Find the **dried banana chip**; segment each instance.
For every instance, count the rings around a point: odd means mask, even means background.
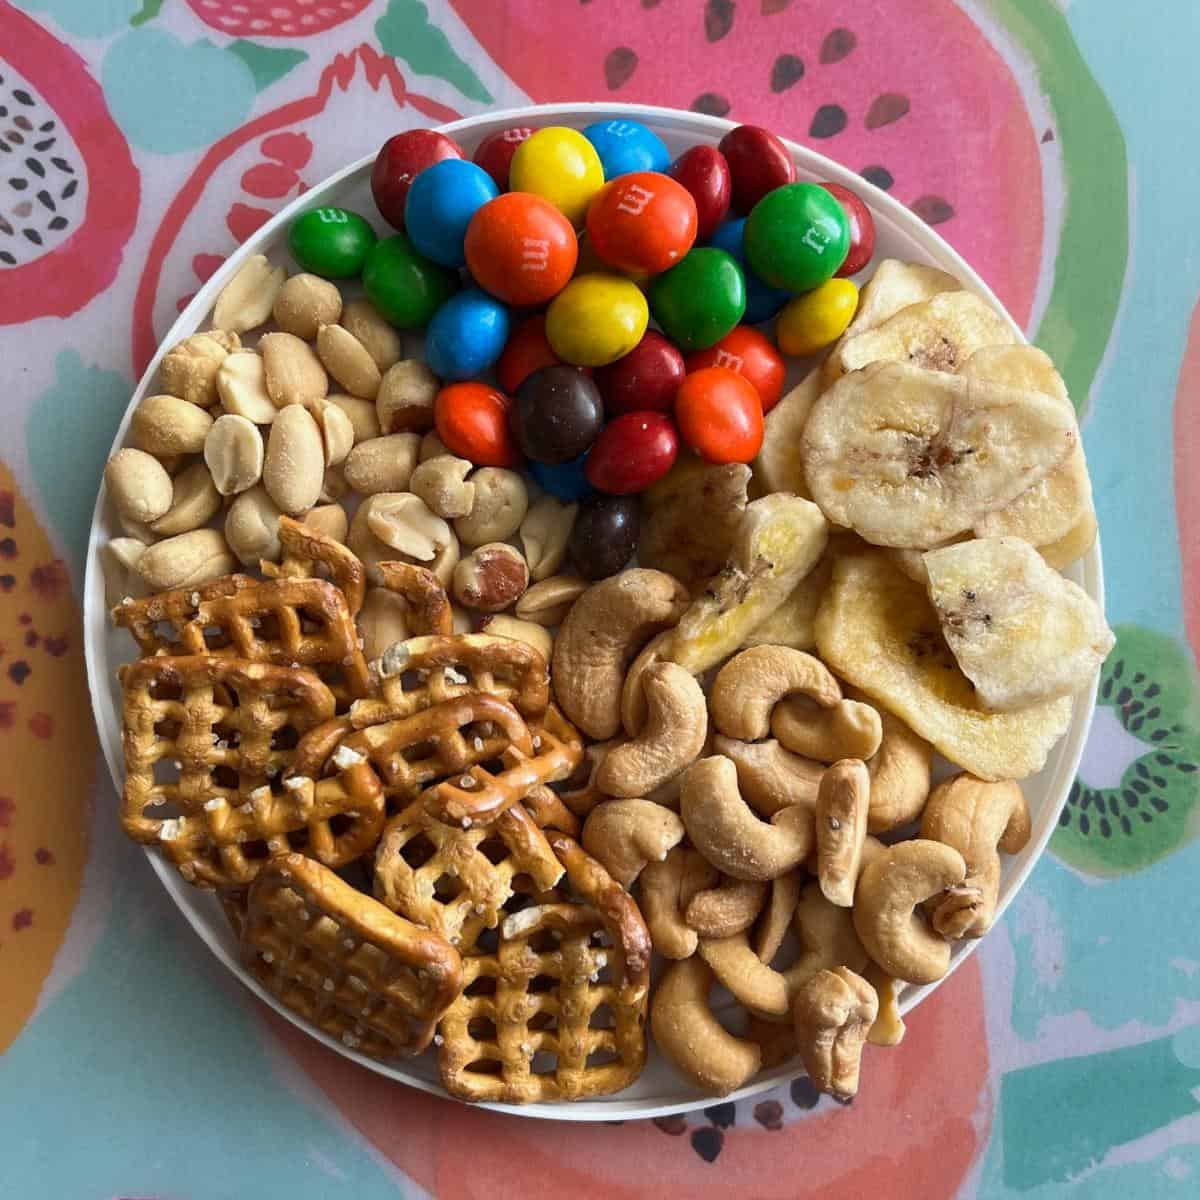
[[[898,363],[885,363],[846,376],[816,401],[804,432],[803,456],[806,477],[814,499],[831,522],[850,528],[877,545],[928,549],[970,528],[986,513],[1004,506],[1059,464],[1077,446],[1078,432],[1073,414],[1049,396]]]
[[[834,558],[831,544],[817,565],[808,573],[775,610],[745,638],[743,645],[747,647],[758,645],[780,645],[806,651],[815,647],[815,619],[817,611],[831,580]]]
[[[765,417],[762,447],[753,464],[754,481],[760,493],[790,492],[810,499],[804,474],[801,450],[803,432],[812,408],[822,388],[820,369],[815,367],[805,378],[785,395]]]
[[[835,563],[832,583],[815,618],[818,653],[830,668],[903,721],[953,763],[985,780],[1021,779],[1040,770],[1051,747],[1063,736],[1071,720],[1072,701],[1065,697],[1014,712],[998,713],[985,710],[970,681],[961,672],[943,637],[937,615],[922,586],[906,577],[880,552],[842,558]]]
[[[962,672],[974,683],[979,700],[992,711],[1011,712],[1078,691],[1088,684],[1116,642],[1098,606],[1080,587],[1052,570],[1032,546],[1020,538],[982,538],[927,553],[928,591],[941,623],[943,635]]]
[[[984,300],[972,293],[960,290],[940,293],[927,301],[904,308],[876,326],[852,337],[845,336],[832,351],[823,368],[824,377],[830,384],[840,376],[876,362],[904,362],[934,370],[956,372],[979,348],[1013,343],[1016,338],[1009,324]]]
[[[871,278],[863,288],[854,318],[843,336],[843,341],[875,327],[905,308],[928,300],[941,293],[961,290],[961,284],[953,275],[929,266],[892,259],[885,259],[880,262]]]
[[[827,544],[828,526],[818,507],[808,500],[779,492],[752,502],[746,508],[728,561],[682,616],[661,657],[678,663],[698,675],[740,648],[748,635],[768,618],[818,562]]]

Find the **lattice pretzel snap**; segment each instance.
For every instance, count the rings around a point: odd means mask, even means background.
[[[278,522],[279,538],[283,552],[279,564],[264,560],[260,561],[260,569],[267,578],[292,579],[323,578],[325,574],[343,594],[351,617],[357,617],[365,598],[366,574],[362,561],[345,545],[291,517],[282,514]]]
[[[377,679],[380,697],[362,700],[353,705],[349,716],[356,729],[411,715],[437,704],[475,692],[492,694],[512,704],[526,720],[540,718],[549,704],[549,675],[544,656],[533,647],[513,639],[482,634],[418,636],[395,644],[371,666],[372,675]]]
[[[349,885],[321,864],[296,853],[271,858],[250,889],[241,941],[243,960],[256,978],[286,1006],[354,1050],[384,1060],[418,1053],[429,1044],[436,1022],[462,987],[460,957],[445,939],[398,916]]]
[[[463,958],[464,990],[441,1020],[439,1064],[444,1086],[460,1098],[515,1103],[574,1099],[614,1093],[630,1085],[640,1075],[646,1056],[645,1024],[649,981],[650,940],[644,923],[632,899],[568,837],[553,832],[549,838],[567,867],[569,881],[586,903],[539,903],[509,915],[501,925],[496,952]]]
[[[437,931],[465,952],[474,945],[483,930],[494,928],[503,917],[503,906],[519,890],[541,892],[554,887],[565,871],[540,828],[519,803],[505,812],[490,826],[465,829],[444,824],[427,813],[419,800],[388,822],[375,854],[375,895],[392,911]]]
[[[355,756],[334,779],[284,778],[302,734],[332,715],[334,700],[329,690],[312,672],[224,658],[157,656],[122,667],[125,778],[121,824],[134,840],[159,846],[186,879],[203,886],[231,887],[250,883],[269,854],[299,848],[330,865],[342,865],[366,853],[377,841],[384,819],[384,798],[379,781],[366,761]]]
[[[125,601],[113,610],[114,623],[129,630],[144,655],[208,655],[282,666],[303,666],[331,676],[327,681],[341,703],[367,695],[370,680],[355,626],[341,591],[334,584],[318,579],[285,579],[258,583],[243,576],[231,576],[196,589],[176,589],[145,598]]]

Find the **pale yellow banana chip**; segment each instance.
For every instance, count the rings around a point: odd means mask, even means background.
[[[1087,518],[1091,517],[1094,526],[1092,492],[1081,442],[1053,471],[1016,497],[1011,504],[984,515],[973,527],[978,537],[1017,536],[1040,548],[1061,544],[1046,556],[1060,561],[1064,553],[1075,552],[1075,544],[1065,543],[1072,531],[1078,531],[1075,541],[1080,547],[1074,557],[1086,552],[1094,538],[1085,536]],[[962,366],[961,375],[1018,388],[1041,391],[1070,407],[1066,386],[1049,357],[1040,349],[1030,346],[997,346],[979,350]],[[1074,558],[1050,564],[1063,567]]]
[[[963,673],[974,683],[979,700],[992,711],[1010,712],[1075,693],[1089,683],[1116,641],[1098,606],[1084,590],[1049,567],[1031,544],[1019,538],[997,537],[976,539],[925,554],[929,593],[947,643]]]
[[[684,613],[661,656],[698,675],[721,661],[741,646],[749,634],[768,618],[815,565],[826,547],[829,527],[815,504],[796,496],[779,492],[752,502],[745,509],[728,561]]]
[[[1098,526],[1094,512],[1088,512],[1063,538],[1056,542],[1036,547],[1050,566],[1060,571],[1075,562],[1090,550],[1096,539],[1098,531]]]
[[[750,469],[744,464],[715,465],[688,461],[681,469],[677,467],[658,485],[660,489],[644,522],[638,548],[639,564],[671,574],[692,590],[720,570],[727,559],[747,504],[747,487],[750,481]]]
[[[1004,506],[1044,476],[1073,450],[1079,437],[1073,413],[1049,396],[899,363],[878,364],[845,377],[817,399],[804,430],[803,456],[806,478],[813,497],[831,523],[851,528],[874,545],[929,549],[971,528],[984,514]]]
[[[1021,779],[1041,769],[1052,746],[1063,736],[1071,721],[1072,702],[1067,696],[1014,712],[994,713],[983,707],[970,681],[962,674],[941,633],[938,617],[922,586],[906,577],[880,552],[841,558],[835,563],[832,582],[819,609],[815,629],[818,652],[829,667],[903,721],[954,764],[986,780]]]
[[[961,284],[953,275],[929,266],[892,259],[885,259],[880,262],[871,278],[863,287],[855,315],[842,338],[846,340],[875,327],[905,308],[925,301],[940,293],[961,290]]]
[[[832,541],[820,561],[800,582],[774,611],[744,639],[743,646],[768,645],[780,645],[806,651],[815,647],[815,615],[831,580],[834,558]]]
[[[787,393],[765,417],[762,447],[753,464],[754,481],[760,493],[791,492],[809,498],[802,462],[802,436],[811,410],[822,388],[819,368],[813,368],[804,379]]]
[[[935,370],[955,372],[981,347],[1014,343],[1016,338],[1007,322],[985,301],[973,293],[960,290],[940,293],[930,299],[903,309],[876,326],[852,337],[844,337],[832,351],[823,368],[824,378],[831,383],[840,376],[876,362],[904,362]]]

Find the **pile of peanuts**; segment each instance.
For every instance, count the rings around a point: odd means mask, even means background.
[[[248,259],[219,295],[210,330],[191,335],[166,351],[159,368],[157,391],[140,401],[131,419],[129,444],[110,458],[104,477],[123,532],[102,549],[108,600],[201,584],[238,569],[279,560],[278,516],[286,513],[352,548],[373,576],[378,562],[399,559],[431,569],[457,602],[456,623],[527,641],[549,656],[551,628],[587,583],[561,573],[578,507],[542,493],[520,471],[475,465],[450,453],[433,430],[438,380],[424,362],[403,357],[402,335],[365,299],[346,299],[335,283],[312,274],[292,274],[258,254]],[[360,623],[369,660],[408,635],[403,600],[378,586],[369,592]],[[258,332],[256,345],[245,344],[243,336]]]

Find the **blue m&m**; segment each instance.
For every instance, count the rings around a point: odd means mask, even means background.
[[[499,194],[497,186],[489,174],[474,163],[459,159],[446,159],[420,172],[412,182],[405,205],[405,229],[413,245],[421,255],[442,266],[460,268],[466,264],[464,241],[469,224],[476,211]]]
[[[623,119],[616,119],[593,123],[581,131],[595,149],[600,159],[606,181],[633,171],[646,171],[665,172],[670,162],[670,155],[663,141],[651,130],[640,122]]]
[[[458,293],[443,304],[434,315],[427,328],[425,352],[428,365],[435,375],[445,380],[466,380],[478,375],[489,369],[499,357],[508,339],[510,328],[509,310],[503,303],[476,287]]]

